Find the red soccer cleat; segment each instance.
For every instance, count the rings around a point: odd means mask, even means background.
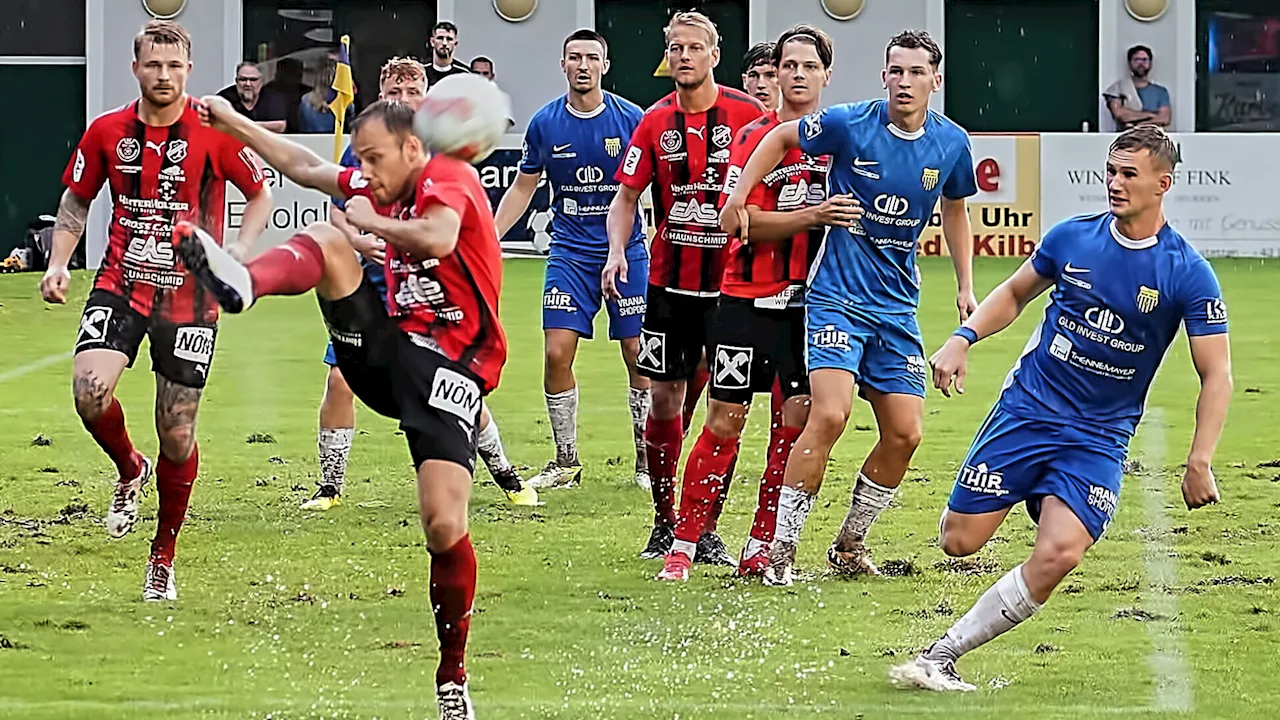
[[[692,559],[681,552],[673,551],[666,555],[664,568],[654,579],[662,581],[678,581],[683,582],[688,580]]]

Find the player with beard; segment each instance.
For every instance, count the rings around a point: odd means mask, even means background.
[[[708,513],[725,496],[753,395],[780,385],[784,400],[781,423],[773,431],[751,534],[739,565],[740,575],[762,574],[766,561],[766,549],[773,536],[779,490],[790,451],[807,418],[809,401],[804,356],[804,285],[827,225],[849,226],[860,214],[860,208],[847,196],[826,197],[830,156],[811,156],[795,148],[769,173],[748,199],[750,229],[729,240],[724,278],[710,336],[711,380],[707,421],[686,463],[675,542],[657,579],[686,581],[696,545]],[[782,106],[742,128],[734,139],[730,166],[724,188],[727,194],[759,141],[778,123],[799,119],[819,109],[822,90],[830,81],[833,45],[827,35],[813,26],[797,25],[780,36],[769,64],[777,68],[782,90]]]
[[[105,522],[109,537],[122,538],[138,521],[140,492],[152,473],[152,463],[133,447],[115,389],[123,371],[134,363],[144,336],[149,338],[152,368],[156,376],[155,420],[161,454],[154,466],[159,497],[157,527],[146,569],[142,598],[150,602],[177,599],[173,565],[177,536],[183,524],[200,457],[194,432],[197,412],[212,360],[217,329],[217,304],[176,260],[169,238],[176,223],[192,219],[206,226],[215,244],[222,241],[226,181],[232,182],[247,198],[235,254],[247,254],[265,227],[273,204],[256,157],[233,138],[203,126],[184,86],[191,69],[191,39],[184,27],[169,21],[150,21],[135,39],[133,69],[142,97],[93,120],[78,144],[62,178],[66,187],[58,211],[49,266],[39,286],[45,302],[64,304],[70,280],[66,265],[84,230],[89,208],[104,183],[109,183],[113,207],[106,252],[86,303],[74,349],[73,388],[76,409],[86,428],[120,471]]]
[[[735,232],[747,221],[746,196],[791,149],[832,156],[831,192],[851,195],[863,209],[863,215],[849,227],[832,227],[813,267],[806,294],[807,363],[813,403],[807,423],[788,460],[765,583],[790,585],[798,538],[821,485],[831,450],[849,421],[855,383],[873,408],[880,436],[862,467],[854,486],[848,514],[826,556],[833,571],[844,574],[878,574],[865,543],[869,527],[892,500],[920,440],[925,390],[925,355],[916,316],[919,294],[916,254],[919,235],[941,199],[942,226],[957,278],[956,306],[963,322],[976,305],[972,289],[972,237],[965,200],[977,191],[968,133],[953,122],[928,108],[929,96],[941,86],[941,51],[927,33],[907,30],[888,41],[882,78],[889,98],[831,106],[804,119],[780,124],[756,147],[721,215],[727,229]]]
[[[577,445],[578,386],[572,369],[580,338],[592,338],[594,318],[604,302],[609,316],[609,338],[618,341],[629,380],[629,403],[636,449],[635,482],[646,490],[650,484],[643,435],[649,404],[649,380],[637,373],[636,364],[648,276],[648,254],[644,242],[645,223],[638,213],[633,217],[626,248],[630,274],[620,288],[621,298],[604,301],[600,277],[609,251],[605,216],[618,188],[614,178],[623,150],[644,113],[638,106],[601,88],[601,79],[609,68],[606,40],[593,30],[578,30],[564,40],[561,64],[569,91],[535,112],[526,131],[519,175],[500,203],[494,217],[500,238],[523,216],[544,172],[552,186],[554,213],[543,295],[544,393],[557,454],[530,483],[538,488],[576,485],[582,472]]]
[[[432,50],[432,64],[426,67],[426,80],[429,87],[438,82],[445,77],[456,74],[470,73],[470,67],[455,58],[455,53],[457,48],[459,31],[456,25],[449,21],[445,20],[439,22],[434,26],[429,44]]]
[[[623,184],[610,206],[608,217],[609,254],[602,277],[606,297],[621,298],[620,284],[628,281],[627,247],[631,239],[639,194],[649,185],[654,184],[654,213],[658,228],[653,243],[646,312],[637,363],[641,373],[652,380],[652,405],[644,433],[655,508],[654,528],[640,557],[658,558],[670,551],[675,529],[675,479],[683,437],[682,414],[688,385],[705,354],[707,335],[720,288],[727,234],[719,228],[716,209],[728,167],[733,134],[763,113],[763,106],[748,94],[716,84],[711,72],[720,59],[716,26],[699,12],[676,12],[665,29],[666,60],[677,89],[648,109],[632,137],[616,177]],[[710,532],[698,541],[707,546],[701,554],[716,562],[734,564],[718,536]]]
[[[324,361],[330,368],[319,412],[319,427],[317,440],[320,475],[315,494],[301,506],[303,510],[326,511],[341,504],[347,464],[355,432],[355,398],[338,365],[331,341],[327,346]],[[537,494],[506,457],[498,427],[486,405],[482,409],[478,452],[494,480],[511,503],[519,505],[538,505]],[[426,91],[426,70],[416,59],[395,57],[386,62],[380,72],[379,100],[405,102],[414,111],[420,106]],[[376,236],[355,230],[345,219],[345,198],[334,197],[329,220],[343,232],[360,255],[365,275],[385,299],[386,295],[385,262],[385,242]],[[349,144],[339,162],[344,167],[359,167],[359,160]],[[375,206],[380,214],[390,214],[391,206]]]
[[[474,718],[463,662],[476,584],[476,558],[467,528],[467,511],[474,470],[482,398],[497,386],[508,347],[498,316],[502,263],[488,199],[473,166],[446,155],[428,155],[412,131],[413,112],[406,103],[378,101],[361,113],[352,126],[352,140],[361,168],[343,168],[322,159],[307,149],[240,118],[222,98],[207,97],[206,120],[255,148],[272,166],[300,185],[347,198],[344,219],[357,229],[386,241],[388,294],[385,300],[368,280],[346,235],[329,223],[318,223],[243,265],[221,250],[199,229],[186,224],[178,229],[178,250],[187,264],[229,312],[242,312],[264,295],[300,295],[315,288],[341,370],[357,397],[379,414],[400,420],[416,473],[419,509],[431,559],[429,590],[441,652],[436,678],[442,719],[463,720]],[[374,204],[394,207],[390,216],[379,215]]]

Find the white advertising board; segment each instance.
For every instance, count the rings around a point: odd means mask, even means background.
[[[1175,173],[1174,186],[1165,199],[1165,212],[1170,224],[1206,256],[1280,257],[1280,203],[1277,199],[1270,163],[1280,156],[1280,134],[1173,134],[1180,147],[1182,160]],[[1044,230],[1072,215],[1107,210],[1105,162],[1113,134],[1041,134],[1041,217]]]

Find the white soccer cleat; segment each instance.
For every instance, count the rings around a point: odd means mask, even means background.
[[[153,559],[148,559],[143,590],[143,601],[150,602],[177,601],[177,593],[172,565],[159,562]]]
[[[117,482],[113,495],[110,508],[105,519],[105,527],[110,538],[118,539],[129,533],[137,522],[142,491],[152,472],[153,465],[149,459],[142,457],[139,475],[131,479],[121,479]]]
[[[559,465],[553,460],[547,464],[543,470],[528,481],[529,485],[538,490],[571,487],[580,484],[582,468],[579,464],[564,466]]]
[[[837,545],[833,543],[827,551],[827,559],[830,570],[834,575],[847,576],[865,575],[874,576],[879,576],[879,571],[871,559],[869,550],[863,543],[856,543],[851,551],[842,551],[837,549]]]
[[[437,696],[441,720],[475,720],[475,714],[467,683],[459,684],[449,682],[437,687]]]
[[[634,480],[638,487],[646,491],[651,491],[652,483],[650,473],[646,470],[636,470]]]
[[[224,310],[230,313],[239,313],[251,306],[254,300],[251,277],[247,268],[222,248],[212,236],[191,222],[182,221],[173,230],[173,246],[187,269],[192,272],[198,282],[211,292]],[[293,248],[285,246],[287,250],[297,253]]]
[[[794,561],[796,556],[797,546],[793,543],[779,540],[775,538],[768,550],[768,564],[765,568],[762,577],[763,585],[784,587],[792,585],[794,577]]]
[[[961,679],[956,670],[953,662],[932,660],[922,655],[910,661],[891,669],[889,674],[892,682],[899,687],[921,689],[940,692],[972,692],[976,690],[976,686]]]

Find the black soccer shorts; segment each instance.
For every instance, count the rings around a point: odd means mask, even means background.
[[[693,378],[707,346],[708,334],[716,305],[716,298],[687,295],[650,285],[648,289],[646,313],[641,331],[637,367],[642,376],[658,381],[688,380]]]
[[[129,368],[133,366],[143,338],[149,337],[152,371],[174,383],[196,389],[205,388],[213,357],[217,331],[216,324],[198,323],[178,324],[167,321],[155,314],[149,317],[133,308],[127,298],[103,289],[95,289],[89,294],[81,319],[74,353],[90,350],[114,350],[127,356]]]
[[[749,405],[754,393],[770,393],[775,377],[779,380],[785,399],[810,393],[804,357],[805,347],[805,321],[803,307],[767,309],[756,307],[751,299],[721,296],[711,328],[709,362],[711,374],[709,396],[718,401]]]

